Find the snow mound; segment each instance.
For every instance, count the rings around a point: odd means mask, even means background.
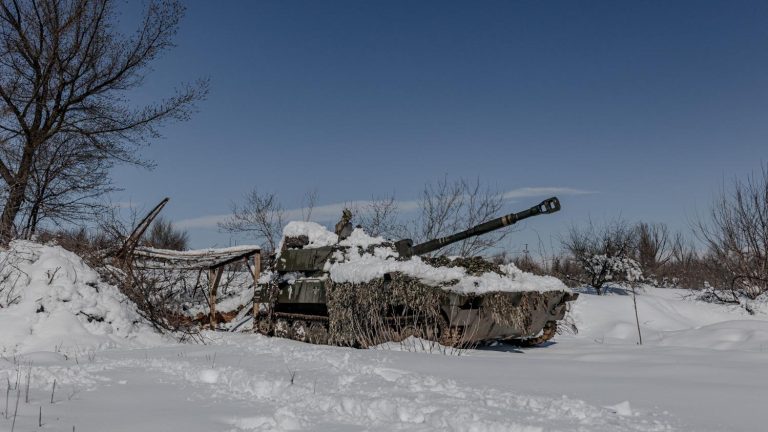
[[[140,319],[132,303],[115,287],[101,281],[99,275],[75,254],[57,246],[48,246],[26,241],[13,241],[7,251],[0,251],[0,313],[0,353],[24,353],[40,351],[73,352],[120,346],[144,346],[161,342],[162,338]]]
[[[386,241],[383,237],[373,237],[367,234],[363,229],[359,228],[355,228],[348,238],[345,239],[340,242],[340,246],[358,247],[365,248],[376,245],[380,245]]]
[[[637,290],[637,307],[643,341],[647,345],[725,350],[734,349],[763,352],[768,350],[768,322],[764,313],[758,312],[753,315],[740,306],[716,304],[700,301],[689,291],[681,289],[656,288],[649,286],[644,286]],[[577,338],[585,337],[604,344],[637,344],[638,336],[631,293],[621,288],[609,290],[607,294],[599,296],[583,291],[578,300],[572,304],[572,318],[579,331]]]
[[[657,345],[699,348],[708,348],[722,350],[748,350],[764,352],[768,349],[768,322],[762,321],[732,320],[704,326],[694,329],[669,332],[661,336]]]
[[[334,233],[330,232],[326,228],[319,224],[314,222],[291,221],[283,228],[283,237],[292,237],[307,236],[309,243],[305,248],[316,248],[326,246],[330,246],[338,243],[338,236]],[[282,242],[278,249],[278,250],[282,250]]]

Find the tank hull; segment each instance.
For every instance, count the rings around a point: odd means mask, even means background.
[[[267,309],[259,316],[259,332],[308,342],[360,347],[401,340],[409,336],[416,336],[450,346],[468,346],[496,340],[515,341],[525,344],[540,344],[554,335],[554,323],[564,317],[568,303],[578,295],[563,291],[496,292],[483,294],[464,294],[427,286],[400,276],[396,276],[364,284],[336,284],[324,278],[299,278],[290,283],[272,288],[272,301]],[[420,301],[409,301],[410,292]],[[311,333],[316,335],[325,332],[314,338],[309,338]]]

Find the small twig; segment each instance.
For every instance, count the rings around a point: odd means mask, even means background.
[[[290,375],[290,385],[293,385],[297,371],[293,370],[292,371],[289,367],[288,370],[288,371]]]
[[[39,414],[38,421],[39,427],[42,427],[42,406],[40,406],[39,409]]]
[[[51,273],[50,269],[46,272],[49,277],[48,281],[48,285],[51,285],[54,279],[56,274],[61,268],[62,267],[56,267],[56,269]]]
[[[29,366],[27,376],[25,392],[25,403],[29,404],[29,393],[31,378],[32,370],[32,366],[30,362]]]
[[[5,377],[8,381],[8,387],[5,388],[5,412],[4,410],[5,415],[5,419],[8,420],[8,397],[10,396],[11,392],[11,379],[7,376]]]
[[[76,386],[73,385],[73,388],[71,393],[69,394],[68,399],[68,400],[72,400],[73,397],[79,392],[76,387]]]
[[[54,397],[56,385],[56,380],[55,378],[52,387],[52,391],[51,395],[50,402],[52,405],[54,402]]]
[[[20,389],[17,389],[17,395],[15,408],[12,425],[11,432],[13,432],[15,428],[15,426],[17,415],[19,402],[20,396]]]
[[[642,336],[639,321],[638,311],[637,306],[636,298],[635,283],[631,284],[633,299],[635,313],[636,319],[637,328],[639,340],[639,345],[642,345]]]
[[[7,376],[6,375],[7,381],[6,399],[4,415],[6,420],[8,419],[9,411],[8,413],[9,396],[11,388],[10,381],[9,377]]]

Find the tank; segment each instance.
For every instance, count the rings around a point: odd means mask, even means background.
[[[392,241],[370,237],[359,228],[353,229],[350,222],[351,214],[346,212],[333,233],[312,222],[290,223],[285,229],[279,252],[260,278],[256,301],[262,303],[255,320],[255,329],[263,334],[318,344],[365,347],[415,336],[452,347],[466,347],[499,340],[525,345],[541,344],[555,336],[558,321],[564,317],[568,302],[578,298],[557,278],[524,273],[511,264],[499,265],[480,257],[460,258],[423,256],[456,242],[508,226],[527,218],[560,211],[560,202],[554,197],[523,211],[506,215],[451,235],[414,245],[410,239]]]

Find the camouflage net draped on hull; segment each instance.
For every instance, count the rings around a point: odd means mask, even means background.
[[[377,279],[364,283],[338,283],[327,280],[326,287],[328,306],[330,344],[348,346],[369,346],[391,341],[397,342],[409,336],[415,336],[453,346],[464,346],[486,339],[476,328],[464,327],[462,333],[456,333],[455,328],[466,323],[450,323],[441,306],[449,304],[451,295],[442,288],[424,284],[415,279],[399,273],[392,273],[388,279]],[[483,308],[481,313],[489,313],[494,323],[519,329],[523,336],[535,336],[539,329],[534,329],[533,312],[547,306],[541,292],[497,292],[477,296],[482,298]]]
[[[488,299],[485,303],[485,307],[490,311],[492,320],[497,323],[522,329],[523,333],[530,334],[534,332],[532,328],[534,311],[541,310],[545,305],[544,298],[541,293],[534,292],[506,293],[497,292],[488,294]]]
[[[479,257],[461,257],[449,258],[445,256],[439,256],[437,257],[421,257],[422,261],[436,268],[462,268],[470,275],[479,276],[485,273],[494,273],[502,275],[505,273],[501,271],[500,265]]]
[[[428,324],[435,325],[442,319],[440,306],[441,302],[447,301],[447,294],[440,289],[423,284],[412,278],[396,273],[388,280],[381,278],[358,284],[346,282],[344,283],[326,282],[326,292],[328,304],[330,343],[335,345],[366,346],[398,339],[398,335],[392,335],[393,328],[402,331],[411,327],[415,330],[424,330]]]

